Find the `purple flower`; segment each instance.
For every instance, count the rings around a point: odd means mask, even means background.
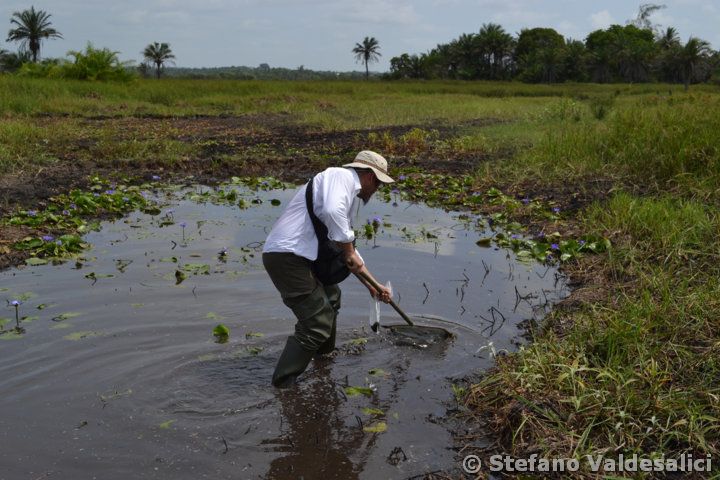
[[[581,239],[580,241],[579,239],[579,245],[582,246],[586,244],[586,241]]]
[[[511,237],[513,239],[517,239],[521,237],[517,234],[512,234]]]
[[[157,181],[161,179],[161,177],[157,175],[152,175],[152,180]]]
[[[382,219],[379,217],[377,216],[373,218],[373,222],[376,223],[381,223]]]
[[[481,193],[479,192],[473,192],[472,195],[473,197],[477,197],[481,195]]]
[[[187,223],[183,221],[184,222],[180,222],[179,225],[184,229],[187,225]]]
[[[398,194],[400,193],[398,189],[397,188],[393,188],[395,189],[392,189],[391,193],[394,194]]]
[[[526,197],[522,199],[522,203],[526,205],[528,205],[530,203],[530,199],[527,197]]]
[[[541,239],[545,238],[545,236],[544,232],[539,232],[541,233],[538,233],[537,237]]]
[[[371,225],[372,223],[371,219],[369,217],[366,221],[367,226],[368,225]]]
[[[147,198],[148,197],[148,193],[146,191],[142,191],[141,194],[141,195],[143,198]]]
[[[553,260],[553,256],[552,254],[548,254],[546,257],[546,261],[550,261]]]
[[[17,307],[23,303],[22,301],[17,300],[13,300],[9,303],[13,306]]]
[[[553,210],[552,208],[553,213],[558,214],[559,214],[561,210],[560,209],[559,207],[553,207]]]
[[[72,209],[77,209],[77,208],[76,204],[72,203],[70,205],[71,210]]]
[[[48,242],[50,242],[54,240],[54,237],[51,235],[43,235],[42,237],[43,241]]]
[[[93,193],[94,198],[95,197],[99,197],[101,195],[98,193]]]
[[[35,217],[37,215],[37,211],[35,210],[29,210],[26,212],[28,216]]]
[[[560,248],[558,244],[556,243],[552,243],[551,245],[551,249],[554,250],[559,250]]]
[[[122,196],[122,200],[125,202],[128,202],[129,200],[129,198],[125,196],[123,198]]]
[[[115,190],[111,189],[107,189],[105,193],[108,195],[113,195],[115,192]]]
[[[406,180],[407,177],[404,175],[399,175],[398,179],[399,181],[403,181]]]
[[[63,210],[62,213],[65,217],[66,216],[70,215],[70,212],[67,210]]]
[[[61,244],[62,246],[62,242],[61,240],[57,240],[56,239],[55,244],[60,246]]]

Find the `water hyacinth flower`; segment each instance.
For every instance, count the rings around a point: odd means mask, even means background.
[[[556,243],[552,243],[550,247],[551,249],[556,251],[560,249],[559,245]]]
[[[54,240],[54,237],[51,235],[43,235],[42,238],[42,240],[46,242],[50,242]]]
[[[530,199],[526,196],[526,197],[522,199],[522,203],[525,205],[528,205],[530,203]]]
[[[58,240],[55,241],[55,244],[59,246],[63,245],[62,244],[62,241],[58,239]]]
[[[188,226],[187,225],[187,224],[184,220],[183,222],[180,222],[179,224],[183,229]]]
[[[512,234],[511,237],[511,239],[519,239],[520,237],[520,235],[518,234]]]
[[[101,195],[98,193],[93,193],[93,196],[97,198],[98,197]]]
[[[75,203],[71,203],[69,207],[74,210],[77,209],[77,205]]]
[[[115,190],[111,189],[109,189],[104,192],[108,195],[113,195],[115,192]]]
[[[161,179],[161,177],[157,175],[152,175],[151,178],[152,180],[157,181]]]
[[[29,210],[25,213],[29,216],[34,217],[37,215],[37,211],[35,210]]]
[[[398,179],[399,181],[403,181],[406,180],[407,177],[404,175],[399,175]]]
[[[582,239],[580,240],[578,241],[580,242],[578,242],[580,246],[584,246],[586,243],[586,241]]]
[[[122,199],[124,202],[128,202],[129,200],[129,198],[125,196],[123,196]]]
[[[63,210],[62,213],[62,215],[67,216],[71,215],[69,214],[71,213],[67,210]]]
[[[19,332],[20,329],[19,322],[19,307],[22,303],[22,301],[18,300],[12,300],[12,301],[8,303],[15,308],[16,324],[16,328]]]
[[[559,207],[553,207],[552,211],[554,212],[552,213],[559,214],[561,210]]]

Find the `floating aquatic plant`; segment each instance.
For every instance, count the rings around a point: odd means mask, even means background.
[[[218,324],[213,330],[213,336],[215,336],[217,343],[225,343],[228,341],[230,332],[227,326],[223,324]]]

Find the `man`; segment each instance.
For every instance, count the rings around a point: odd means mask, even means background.
[[[331,353],[335,348],[336,320],[340,305],[341,292],[337,284],[323,285],[313,274],[311,266],[318,253],[318,239],[306,205],[306,185],[300,188],[274,226],[266,240],[263,251],[263,264],[284,302],[297,317],[294,334],[289,337],[275,369],[272,380],[274,387],[291,386],[298,375],[304,371],[314,355]],[[351,224],[352,215],[360,199],[365,205],[381,184],[395,182],[387,173],[387,161],[380,155],[371,151],[361,151],[352,162],[340,168],[332,167],[316,175],[313,180],[312,190],[313,212],[327,229],[328,239],[337,243],[342,249],[346,265],[351,273],[370,275],[354,245],[355,236]],[[360,276],[358,277],[373,297],[387,303],[390,299],[390,291],[383,287],[379,292]]]

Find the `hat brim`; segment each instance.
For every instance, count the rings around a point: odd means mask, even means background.
[[[378,169],[367,164],[356,162],[343,165],[343,167],[352,167],[366,169],[371,169],[375,174],[378,179],[382,182],[387,184],[396,182],[392,178]]]

